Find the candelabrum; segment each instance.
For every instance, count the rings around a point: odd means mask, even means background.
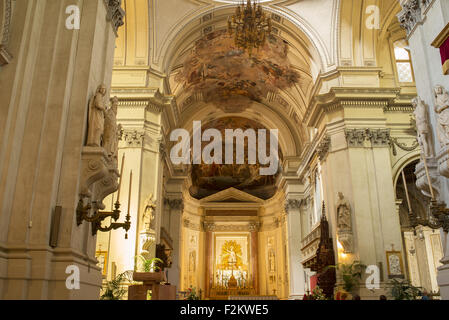
[[[84,220],[92,224],[92,235],[96,235],[98,231],[104,232],[108,232],[112,230],[116,230],[122,228],[126,231],[125,239],[128,239],[128,233],[131,224],[130,219],[130,215],[128,211],[125,222],[123,223],[112,222],[108,227],[103,227],[102,222],[109,217],[115,221],[117,221],[120,217],[120,203],[117,201],[114,206],[116,208],[112,211],[100,211],[95,202],[94,207],[90,203],[86,205],[83,204],[83,199],[80,199],[76,210],[77,216],[77,226],[81,225]]]

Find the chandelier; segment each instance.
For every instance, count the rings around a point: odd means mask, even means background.
[[[235,44],[240,48],[247,50],[251,58],[253,48],[254,49],[258,49],[264,45],[267,37],[271,32],[271,19],[266,16],[262,9],[261,5],[251,1],[252,0],[247,0],[246,7],[243,3],[236,8],[236,13],[228,19],[228,31],[230,35],[234,35],[235,39]]]

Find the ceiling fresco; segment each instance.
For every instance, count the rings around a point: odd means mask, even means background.
[[[186,92],[193,94],[201,94],[206,103],[211,103],[226,112],[238,112],[242,111],[251,105],[252,101],[260,102],[268,93],[290,88],[299,82],[299,73],[293,69],[287,57],[288,47],[286,42],[272,35],[268,36],[264,47],[254,52],[250,58],[247,52],[235,46],[233,37],[224,30],[208,34],[196,42],[193,50],[187,57],[180,72],[175,79],[182,84]]]

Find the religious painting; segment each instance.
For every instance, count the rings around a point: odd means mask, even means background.
[[[249,265],[249,258],[248,235],[242,235],[216,235],[215,239],[214,280],[214,287],[217,288],[235,289],[240,288],[249,288],[250,284]]]
[[[389,278],[404,278],[404,270],[402,258],[401,253],[400,251],[387,251],[386,254],[387,259],[388,275]]]
[[[96,258],[98,261],[98,262],[97,266],[101,268],[103,277],[106,277],[107,273],[107,255],[108,255],[107,251],[96,251]]]

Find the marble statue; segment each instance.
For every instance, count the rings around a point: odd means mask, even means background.
[[[115,97],[111,99],[111,106],[106,112],[105,116],[104,137],[104,148],[109,156],[112,157],[117,158],[118,146],[119,133],[122,125],[117,125],[117,115],[118,99],[119,98]]]
[[[426,106],[419,96],[413,99],[412,103],[415,109],[414,114],[415,114],[417,131],[418,135],[418,141],[422,149],[423,155],[427,158],[433,157],[434,155],[432,144],[430,122]]]
[[[345,198],[343,194],[344,193],[339,192],[338,195],[339,201],[338,199],[337,206],[337,227],[339,231],[344,230],[351,230],[352,228],[351,217],[351,208],[349,203]]]
[[[101,142],[104,131],[105,113],[106,107],[104,99],[107,91],[105,85],[100,85],[97,89],[96,94],[92,98],[89,103],[89,108],[88,131],[87,146],[97,147],[101,147]]]
[[[156,205],[153,201],[153,194],[151,193],[145,202],[144,207],[143,219],[145,227],[145,229],[150,230],[155,230],[154,221],[155,221],[154,212],[155,208],[156,210]]]
[[[449,94],[443,86],[436,86],[434,90],[435,92],[435,111],[437,115],[438,125],[438,137],[442,148],[449,145]]]

